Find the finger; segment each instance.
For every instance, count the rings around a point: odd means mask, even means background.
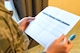
[[[68,40],[65,36],[64,41],[64,45],[67,46],[68,44]]]
[[[34,17],[25,17],[29,20],[34,20],[36,18]]]
[[[64,40],[65,36],[63,33],[61,37],[57,39],[57,42],[62,42],[60,41]]]
[[[36,18],[28,18],[28,22],[30,22],[34,20]]]
[[[70,40],[66,50],[67,52],[71,50],[70,49],[74,46],[73,45]]]
[[[32,17],[26,17],[24,18],[25,22],[30,22],[34,20],[36,18]]]
[[[34,20],[35,18],[33,16],[32,18],[28,18],[28,20]]]
[[[28,20],[28,22],[34,21],[32,20]]]

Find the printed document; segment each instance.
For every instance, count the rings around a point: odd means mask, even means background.
[[[61,36],[63,34],[65,34],[66,35],[76,24],[79,20],[79,16],[73,14],[68,12],[56,7],[49,6],[47,7],[43,10],[36,16],[34,22],[33,20],[25,31],[26,33],[40,44],[44,47],[46,48],[47,47],[55,40]]]

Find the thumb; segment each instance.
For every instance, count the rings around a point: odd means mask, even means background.
[[[66,52],[69,52],[73,46],[73,45],[70,40],[69,43],[67,46]]]
[[[64,40],[65,36],[63,33],[62,36],[57,39],[57,42],[60,42]]]
[[[68,40],[65,36],[64,43],[64,45],[67,46],[68,44]]]

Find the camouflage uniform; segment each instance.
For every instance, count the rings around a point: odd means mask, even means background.
[[[11,12],[8,11],[4,6],[3,0],[0,0],[0,53],[27,53],[27,49],[29,42],[29,40],[27,36],[21,31],[19,27],[16,23],[16,22],[13,21],[11,17],[12,16]]]

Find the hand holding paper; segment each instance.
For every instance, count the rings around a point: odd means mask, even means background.
[[[42,11],[35,17],[36,19],[30,23],[30,24],[26,30],[25,32],[31,37],[39,43],[46,48],[48,46],[55,40],[59,38],[59,36],[60,38],[63,33],[66,35],[76,24],[79,20],[79,16],[73,14],[58,8],[49,6],[49,7],[46,8]]]
[[[53,42],[51,44],[48,48],[46,48],[44,51],[47,53],[68,53],[71,48],[72,48],[72,44],[68,44],[68,40],[65,35],[63,35],[59,38]],[[64,39],[65,39],[65,40]],[[64,41],[63,40],[64,40]]]

